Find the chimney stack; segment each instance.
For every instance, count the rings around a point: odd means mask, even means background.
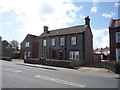
[[[88,15],[85,19],[85,25],[88,25],[89,29],[90,27],[90,20]]]
[[[44,32],[47,33],[48,31],[48,27],[46,26],[44,26]]]

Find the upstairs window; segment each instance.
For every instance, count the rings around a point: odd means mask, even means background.
[[[30,47],[30,42],[26,42],[25,46],[28,47]]]
[[[51,41],[51,45],[54,46],[55,46],[55,39],[52,39]]]
[[[64,38],[60,38],[60,45],[63,46],[65,45],[65,39]]]
[[[47,46],[47,40],[43,40],[43,46]]]
[[[71,45],[76,45],[76,37],[71,37]]]
[[[119,43],[120,43],[120,32],[116,32],[116,42]]]

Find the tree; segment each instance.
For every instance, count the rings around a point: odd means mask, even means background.
[[[20,51],[19,48],[19,42],[17,40],[13,40],[9,42],[9,43],[12,48],[12,58],[17,59],[15,58],[19,58]]]
[[[13,40],[11,41],[10,42],[11,47],[12,45],[13,53],[19,53],[19,42],[17,40]]]
[[[19,42],[17,40],[14,40],[10,41],[10,43],[13,49],[18,50],[19,50]]]

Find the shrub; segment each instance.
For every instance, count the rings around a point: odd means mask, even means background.
[[[118,74],[120,74],[120,63],[119,63],[115,61],[107,61],[109,62],[105,62],[105,68],[110,70]]]

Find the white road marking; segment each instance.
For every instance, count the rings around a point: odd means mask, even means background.
[[[2,70],[8,71],[16,73],[18,73],[22,72],[22,71],[14,69],[8,68],[2,68]]]
[[[76,83],[63,80],[50,77],[46,76],[38,75],[34,77],[38,78],[51,81],[55,82],[69,85],[78,87],[83,88],[87,85],[81,84]]]

